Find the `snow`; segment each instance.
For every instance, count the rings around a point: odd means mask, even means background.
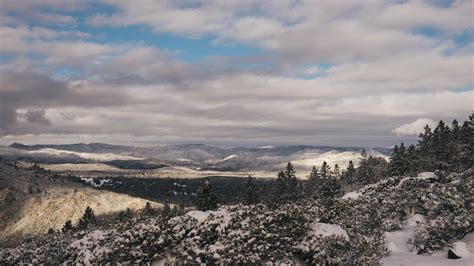
[[[93,178],[81,178],[81,180],[85,182],[85,183],[97,188],[99,188],[103,186],[104,184],[109,183],[113,180],[109,179],[98,179],[99,183],[96,183]]]
[[[103,153],[99,154],[80,152],[69,151],[65,150],[61,150],[50,148],[45,148],[43,149],[35,150],[31,151],[27,151],[30,153],[37,154],[44,154],[58,156],[76,156],[85,159],[97,161],[102,161],[123,160],[139,160],[143,158],[134,157],[110,153]]]
[[[191,211],[185,214],[187,216],[188,216],[192,217],[196,219],[200,222],[202,222],[208,218],[210,214],[209,212],[197,211],[197,210],[195,211]]]
[[[346,151],[342,152],[335,150],[331,150],[324,153],[305,153],[300,157],[293,160],[292,162],[295,166],[299,166],[307,168],[313,166],[320,167],[325,160],[332,168],[336,164],[343,168],[347,167],[349,161],[353,161],[353,163],[357,166],[358,163],[361,156],[359,152],[351,151]],[[380,153],[370,149],[369,154],[373,156],[382,157],[388,161],[388,157]]]
[[[419,214],[415,214],[407,220],[406,225],[400,230],[395,231],[386,233],[386,239],[387,247],[391,252],[395,253],[400,252],[405,253],[409,253],[406,243],[406,241],[414,236],[417,223],[419,223],[425,220],[424,216]]]
[[[431,172],[423,172],[418,174],[417,179],[423,179],[421,180],[432,179],[437,179],[435,180],[439,179],[437,175],[435,173]]]
[[[231,155],[227,157],[220,161],[226,161],[231,159],[234,158],[238,157],[238,155],[233,155],[235,154]]]
[[[260,149],[272,149],[276,147],[274,146],[268,145],[270,146],[262,146],[258,148]]]
[[[353,192],[349,192],[342,196],[341,199],[355,199],[359,198],[360,195],[361,197],[361,193],[356,191],[351,191]]]
[[[406,225],[400,230],[386,233],[386,244],[390,252],[389,256],[382,258],[381,263],[384,265],[391,265],[395,266],[404,265],[430,266],[453,265],[458,265],[462,266],[473,265],[472,254],[474,251],[474,233],[468,234],[465,238],[460,241],[453,243],[453,252],[455,249],[457,255],[461,257],[461,259],[453,260],[447,258],[447,253],[449,248],[440,251],[434,252],[431,256],[427,255],[418,255],[408,250],[406,243],[407,240],[414,237],[416,226],[418,223],[424,220],[424,216],[419,214],[415,214],[407,220]]]
[[[330,235],[340,236],[344,237],[347,241],[349,241],[349,237],[346,231],[340,226],[335,224],[320,223],[316,223],[312,225],[311,229],[314,234],[324,236],[332,236]]]
[[[458,256],[459,256],[462,258],[467,258],[472,256],[472,253],[468,250],[467,245],[465,242],[459,241],[454,243],[453,242],[451,250]]]
[[[438,176],[432,172],[421,172],[423,173],[419,173],[418,176],[414,177],[404,177],[404,178],[400,180],[399,184],[394,188],[396,188],[400,187],[402,184],[408,180],[419,179],[421,180],[436,179],[437,181],[438,177]]]

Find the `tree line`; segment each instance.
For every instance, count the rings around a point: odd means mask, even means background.
[[[381,157],[370,156],[363,149],[357,165],[351,160],[346,168],[342,170],[336,163],[332,168],[325,160],[319,168],[314,166],[307,177],[307,181],[303,181],[296,178],[296,170],[290,161],[283,170],[277,173],[277,177],[271,188],[265,189],[256,185],[253,177],[249,176],[240,194],[239,202],[248,205],[256,204],[262,202],[272,206],[303,200],[314,201],[328,209],[346,189],[375,183],[387,177],[400,176],[412,176],[425,171],[436,172],[440,178],[452,172],[462,172],[474,166],[474,124],[472,115],[460,125],[455,119],[449,127],[441,120],[433,131],[427,124],[419,137],[418,144],[406,147],[403,143],[394,147],[389,162]],[[217,209],[223,199],[216,192],[210,179],[205,179],[194,194],[194,204],[197,209],[204,211]],[[145,206],[144,215],[160,214],[164,217],[173,217],[184,213],[184,205],[175,205],[172,209],[168,203],[159,211],[152,209],[149,203]],[[83,217],[79,220],[78,229],[84,229],[97,222],[92,209],[87,207]],[[132,212],[128,209],[118,214],[118,220],[126,220],[132,217]],[[64,233],[74,229],[71,221],[67,221],[63,228]]]
[[[245,204],[253,204],[264,201],[270,205],[295,201],[303,199],[317,200],[323,205],[331,205],[336,197],[341,195],[344,188],[372,184],[388,177],[397,176],[413,176],[421,172],[435,172],[441,178],[452,172],[462,172],[474,166],[474,113],[468,119],[461,124],[455,119],[449,126],[441,119],[433,131],[427,124],[419,137],[418,144],[405,147],[404,143],[394,146],[389,162],[381,157],[369,156],[366,151],[362,150],[357,168],[352,160],[343,171],[337,164],[331,168],[325,160],[319,168],[313,167],[309,174],[306,182],[297,179],[294,166],[289,162],[284,170],[278,172],[273,189],[263,191],[254,184],[253,178],[249,176],[241,197],[241,202]],[[218,207],[218,198],[213,191],[213,186],[210,180],[206,180],[199,189],[196,195],[196,207],[201,210],[210,210]],[[271,195],[263,195],[264,192],[273,194]]]

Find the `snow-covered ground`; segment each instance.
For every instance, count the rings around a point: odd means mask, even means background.
[[[81,180],[85,182],[85,183],[97,188],[99,188],[103,186],[103,185],[111,182],[113,180],[109,179],[98,179],[98,183],[97,184],[94,180],[94,178],[81,178]]]
[[[353,192],[349,192],[345,194],[340,198],[342,199],[357,199],[361,194],[362,193],[355,191],[351,191]]]
[[[316,235],[325,236],[323,237],[330,236],[341,236],[347,240],[348,241],[349,241],[349,237],[346,231],[340,226],[336,224],[320,223],[314,223],[311,228],[311,233],[313,233]]]
[[[462,257],[459,259],[448,259],[448,248],[434,252],[431,256],[425,255],[418,255],[409,250],[406,243],[408,239],[413,238],[417,224],[425,219],[422,215],[416,214],[409,218],[406,225],[400,230],[386,233],[386,239],[387,247],[390,251],[390,255],[382,259],[381,262],[385,265],[391,266],[410,265],[426,266],[457,265],[463,266],[474,265],[474,233],[469,234],[463,239],[457,242],[453,243],[453,250],[457,255]]]
[[[45,148],[43,149],[28,151],[28,153],[33,154],[43,154],[57,156],[76,156],[84,159],[102,162],[104,161],[121,160],[139,160],[144,158],[140,158],[131,156],[122,155],[111,153],[105,153],[97,154],[93,153],[77,152],[64,150],[60,150],[51,148]]]
[[[309,168],[313,166],[320,167],[325,160],[332,168],[337,163],[341,169],[345,169],[349,163],[349,161],[353,161],[354,164],[357,165],[361,156],[359,152],[347,151],[343,152],[332,150],[321,154],[319,153],[307,153],[291,162],[297,167]],[[382,154],[375,151],[370,151],[370,155],[384,158],[388,161],[388,157]]]

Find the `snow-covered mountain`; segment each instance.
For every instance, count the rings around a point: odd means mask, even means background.
[[[99,143],[59,145],[26,145],[15,143],[7,147],[0,148],[0,155],[19,158],[44,163],[93,163],[102,162],[119,168],[132,169],[152,169],[167,166],[172,167],[176,166],[194,169],[225,171],[275,171],[279,169],[289,161],[293,162],[298,169],[307,170],[314,166],[318,167],[325,161],[332,166],[337,163],[340,167],[345,167],[351,159],[356,165],[360,157],[361,147],[335,147],[313,146],[268,146],[256,148],[241,147],[233,148],[224,148],[199,144],[171,145],[166,146],[146,147],[119,146]],[[368,155],[386,157],[390,153],[390,149],[380,148],[376,149],[367,149]]]

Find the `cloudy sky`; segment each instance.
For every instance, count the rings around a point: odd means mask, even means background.
[[[273,1],[251,0],[100,1],[0,0],[0,144],[5,145],[15,142],[42,143],[103,142],[122,144],[149,145],[172,143],[201,143],[236,146],[291,144],[370,146],[390,146],[400,141],[413,142],[420,128],[439,120],[466,119],[474,109],[474,41],[473,1],[367,1],[325,0],[303,1],[291,0]]]

